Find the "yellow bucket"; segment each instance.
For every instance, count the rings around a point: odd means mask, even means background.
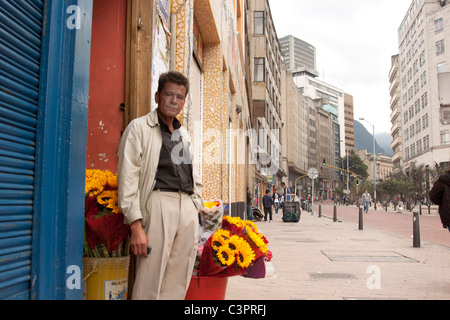
[[[127,300],[128,282],[128,275],[130,260],[130,256],[125,257],[107,258],[83,258],[83,300]]]

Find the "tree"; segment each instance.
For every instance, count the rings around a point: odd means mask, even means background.
[[[347,169],[347,156],[346,156],[342,158],[343,164],[343,168],[350,171],[354,172],[358,177],[362,179],[366,179],[369,175],[368,174],[368,168],[367,166],[362,160],[354,151],[352,149],[348,157],[349,163],[349,169]]]

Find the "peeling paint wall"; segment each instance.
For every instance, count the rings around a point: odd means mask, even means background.
[[[126,17],[127,7],[126,0],[94,0],[93,17],[92,40],[90,82],[87,145],[86,168],[105,169],[117,172],[117,151],[124,125],[124,115],[121,106],[125,98],[124,88],[126,43]]]

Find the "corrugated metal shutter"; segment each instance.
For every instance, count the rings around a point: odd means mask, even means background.
[[[35,0],[0,0],[0,299],[29,299],[31,270],[32,230],[36,130],[38,103],[38,88],[40,68],[40,53],[42,33],[43,10],[44,6],[43,1]]]

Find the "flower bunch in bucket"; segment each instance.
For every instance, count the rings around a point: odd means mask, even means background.
[[[256,224],[250,221],[243,220],[238,217],[222,216],[221,223],[216,224],[216,229],[199,250],[200,261],[198,265],[199,276],[210,276],[227,277],[240,275],[255,278],[263,278],[265,275],[265,267],[264,260],[270,261],[272,257],[271,253],[268,249],[268,242],[264,235],[258,231]]]
[[[85,227],[84,256],[88,257],[103,258],[129,256],[129,241],[130,229],[128,225],[124,224],[124,218],[123,214],[118,206],[118,188],[117,175],[108,170],[86,169],[85,192]]]

